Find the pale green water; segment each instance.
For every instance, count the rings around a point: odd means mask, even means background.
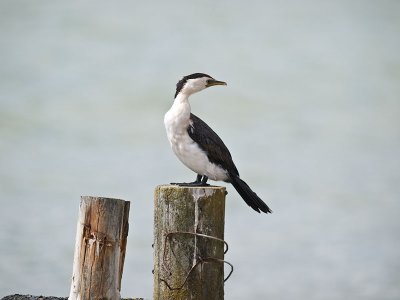
[[[243,178],[265,199],[275,212],[269,216],[254,214],[229,186],[225,237],[231,247],[226,259],[234,264],[235,272],[226,285],[226,299],[400,299],[400,187],[400,121],[400,1],[271,2],[213,1],[171,1],[155,4],[127,1],[117,3],[93,1],[76,4],[47,1],[1,1],[0,9],[0,295],[23,293],[66,296],[69,290],[79,195],[113,196],[132,201],[129,241],[121,295],[152,298],[152,194],[156,184],[195,179],[172,154],[165,136],[162,119],[172,100],[176,81],[183,75],[195,72],[205,72],[228,82],[228,88],[213,88],[193,97],[192,109],[214,127],[229,147]]]

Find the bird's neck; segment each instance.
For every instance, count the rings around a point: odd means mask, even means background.
[[[165,114],[164,121],[167,132],[168,137],[170,142],[176,138],[176,136],[180,136],[185,134],[188,127],[190,123],[190,116],[191,110],[190,105],[188,100],[188,96],[182,94],[178,94],[175,98],[174,102],[172,106],[169,111]]]
[[[189,97],[190,95],[180,92],[182,93],[180,93],[176,96],[174,100],[174,104],[189,104]]]
[[[172,111],[173,109],[176,113],[177,114],[184,118],[189,118],[191,110],[190,104],[189,101],[189,96],[185,94],[181,93],[179,93],[174,100],[174,102],[171,108]]]

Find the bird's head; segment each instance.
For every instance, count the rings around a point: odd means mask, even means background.
[[[226,85],[226,82],[216,80],[210,76],[206,74],[200,73],[196,73],[189,75],[185,76],[177,83],[176,88],[175,98],[180,94],[185,94],[189,96],[194,93],[198,92],[206,88],[216,85]]]

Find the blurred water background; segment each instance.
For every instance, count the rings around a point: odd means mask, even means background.
[[[172,103],[176,83],[181,76],[196,72],[204,72],[229,83],[227,88],[215,87],[192,97],[192,110],[215,129],[229,147],[242,176],[275,212],[271,215],[258,215],[245,204],[230,186],[227,200],[226,239],[231,247],[226,259],[235,265],[235,271],[225,286],[227,299],[400,299],[400,151],[400,1],[166,1],[162,2],[130,1],[91,1],[79,2],[2,0],[0,8],[0,296],[15,293],[67,296],[69,292],[76,224],[80,195],[116,196],[131,201],[130,232],[122,286],[122,296],[152,298],[152,220],[154,186],[163,183],[192,180],[195,176],[176,159],[169,147],[163,127],[163,116]]]

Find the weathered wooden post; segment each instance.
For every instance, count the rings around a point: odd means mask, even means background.
[[[216,299],[220,300],[224,298],[224,241],[225,188],[213,186],[205,187],[181,187],[169,185],[156,187],[155,194],[154,239],[154,300],[181,300],[185,299],[208,300]]]
[[[85,196],[82,196],[81,199],[76,238],[72,280],[69,298],[69,300],[109,299],[113,300],[120,299],[121,280],[125,255],[127,238],[129,226],[128,222],[130,203],[131,202],[117,199]]]

